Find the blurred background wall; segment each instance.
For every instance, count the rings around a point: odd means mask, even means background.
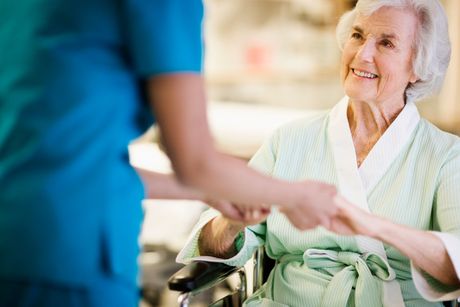
[[[205,34],[206,40],[205,71],[208,87],[208,94],[211,101],[229,101],[307,109],[323,109],[332,107],[343,94],[339,78],[340,53],[335,38],[335,27],[341,14],[352,7],[356,1],[349,0],[206,0],[206,13]],[[460,109],[459,105],[460,91],[460,64],[459,60],[460,46],[460,0],[443,0],[450,23],[450,34],[453,48],[452,59],[442,94],[419,103],[422,115],[444,129],[456,133],[460,133]]]

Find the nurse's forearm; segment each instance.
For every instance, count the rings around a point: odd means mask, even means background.
[[[198,244],[200,255],[212,256],[226,259],[232,257],[238,253],[235,246],[235,240],[238,235],[244,228],[244,225],[232,222],[222,216],[218,216],[206,224],[202,229],[198,240]]]
[[[373,236],[378,239],[396,248],[413,261],[414,265],[432,276],[444,284],[449,285],[460,285],[460,282],[457,277],[452,263],[442,241],[436,236],[429,232],[417,230],[403,225],[396,224],[382,218],[378,218],[377,226]]]
[[[149,98],[161,132],[164,146],[178,178],[183,184],[200,190],[212,199],[225,199],[237,205],[239,209],[254,208],[261,208],[261,205],[280,205],[280,211],[288,217],[292,224],[301,229],[306,229],[329,224],[330,218],[338,212],[333,199],[336,194],[336,188],[328,184],[311,181],[298,182],[292,183],[267,176],[247,167],[243,161],[231,157],[217,152],[214,148],[206,114],[206,101],[203,80],[200,75],[183,73],[152,77],[148,83],[148,89]]]
[[[285,182],[267,177],[247,167],[245,162],[217,152],[214,147],[212,137],[209,128],[206,110],[206,100],[202,76],[195,74],[173,74],[154,77],[149,81],[149,95],[160,130],[163,142],[177,177],[183,184],[204,191],[210,198],[219,199],[226,199],[235,203],[252,204],[281,204],[294,202],[289,200],[293,195],[295,191]],[[303,188],[302,193],[307,194]]]
[[[196,190],[181,184],[173,174],[164,174],[155,172],[148,170],[137,168],[135,168],[142,180],[144,184],[145,192],[145,197],[151,199],[179,199],[202,200],[204,199],[204,195],[200,192]]]

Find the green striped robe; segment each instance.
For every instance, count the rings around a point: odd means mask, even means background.
[[[327,182],[338,186],[340,192],[354,202],[352,181],[358,176],[370,211],[398,223],[419,229],[433,231],[443,239],[447,237],[452,243],[446,245],[459,274],[460,270],[458,248],[460,244],[460,143],[457,137],[441,131],[419,116],[415,106],[406,107],[379,140],[358,170],[353,149],[349,142],[351,137],[346,119],[346,108],[349,99],[345,98],[329,113],[316,118],[296,121],[278,129],[249,162],[252,167],[272,176],[292,181],[309,179]],[[258,291],[246,302],[246,306],[383,306],[383,285],[395,272],[395,279],[400,286],[405,305],[414,307],[433,306],[443,306],[438,302],[429,302],[422,297],[441,300],[460,295],[457,289],[450,289],[411,266],[411,261],[391,246],[384,245],[388,260],[363,252],[357,237],[339,236],[320,227],[310,231],[299,231],[275,208],[265,223],[246,228],[239,253],[231,259],[204,258],[233,265],[242,265],[248,260],[259,245],[265,244],[267,255],[277,260],[277,264],[263,288]],[[203,214],[182,251],[178,254],[178,261],[187,262],[198,256],[197,241],[200,229],[219,213],[211,209]],[[341,177],[350,178],[350,183],[339,182],[338,169],[345,173]],[[334,144],[334,138],[340,143],[342,138],[348,138],[348,143]],[[414,276],[417,280],[418,291],[414,282]]]

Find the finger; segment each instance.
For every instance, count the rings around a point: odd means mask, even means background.
[[[248,210],[247,219],[246,223],[247,222],[249,224],[256,224],[260,222],[261,213],[256,209],[250,209],[252,210]]]
[[[264,204],[260,207],[262,208],[260,209],[262,214],[266,215],[270,214],[271,210],[271,206],[269,205]]]
[[[331,220],[331,221],[329,230],[334,232],[338,234],[345,235],[348,233],[347,227],[345,227],[343,223],[340,220],[336,219]]]
[[[261,219],[264,220],[269,216],[271,212],[269,211],[261,211]]]
[[[310,219],[300,218],[299,218],[297,214],[293,214],[295,215],[291,215],[287,216],[292,224],[298,229],[301,230],[306,231],[304,230],[309,230],[318,226],[320,224],[317,222],[315,222]]]
[[[229,202],[221,202],[220,204],[215,206],[215,209],[219,210],[222,214],[225,217],[233,220],[240,221],[244,221],[244,216],[240,209],[236,206]]]
[[[349,204],[343,197],[337,194],[337,195],[334,196],[333,200],[336,204],[337,206],[342,207],[347,207]]]
[[[257,210],[252,210],[252,216],[251,216],[253,220],[253,221],[257,221],[259,220],[261,216],[261,212],[260,211],[256,209]]]

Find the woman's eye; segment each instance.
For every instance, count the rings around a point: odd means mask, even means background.
[[[355,32],[351,34],[351,38],[356,39],[361,39],[362,37],[362,35],[360,33],[356,32]]]
[[[388,40],[383,40],[381,43],[384,47],[389,48],[394,48],[394,46],[392,42]]]

